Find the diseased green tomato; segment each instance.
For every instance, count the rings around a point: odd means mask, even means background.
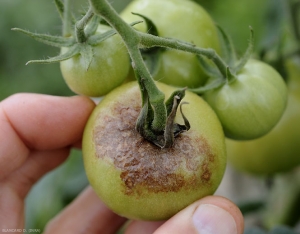
[[[135,129],[136,120],[140,111],[141,98],[137,82],[131,82],[117,88],[107,95],[97,106],[91,116],[85,129],[83,140],[83,156],[85,169],[90,183],[103,202],[116,213],[131,219],[150,220],[162,220],[167,219],[193,202],[203,197],[214,193],[222,179],[226,164],[226,153],[224,135],[219,120],[213,111],[201,97],[187,91],[184,100],[190,103],[183,106],[183,111],[190,122],[191,129],[177,137],[173,148],[162,149],[143,139]],[[175,88],[159,83],[157,87],[169,97]],[[176,122],[183,123],[181,115],[177,113]]]
[[[249,141],[245,141],[239,142],[240,141],[227,140],[228,158],[231,164],[237,169],[242,171],[259,175],[270,175],[276,173],[287,171],[299,165],[300,163],[300,61],[290,61],[287,65],[289,74],[288,87],[288,102],[287,107],[282,117],[279,122],[271,132],[261,138]]]
[[[157,27],[159,36],[179,39],[194,44],[199,47],[206,48],[212,48],[219,52],[220,47],[217,30],[212,19],[206,11],[199,5],[194,2],[187,0],[136,0],[130,3],[120,15],[127,23],[131,23],[135,21],[144,20],[140,17],[132,14],[132,12],[141,14],[151,19]],[[158,66],[153,75],[155,79],[161,82],[175,86],[195,88],[204,84],[207,78],[198,62],[196,55],[176,50],[166,50],[160,55],[160,59]],[[140,23],[134,27],[141,31],[146,32],[147,28],[145,23]]]
[[[76,93],[92,97],[99,97],[105,95],[113,89],[123,83],[127,76],[130,68],[130,59],[126,48],[121,39],[118,35],[114,35],[97,45],[93,47],[94,56],[88,70],[86,70],[83,58],[80,54],[62,62],[60,64],[62,75],[70,89]],[[110,27],[101,24],[98,28],[97,33],[103,33],[111,29]],[[63,53],[69,48],[62,48]]]
[[[275,69],[263,62],[253,59],[248,61],[244,68],[237,74],[237,79],[234,81],[214,90],[208,92],[204,94],[204,98],[215,111],[221,122],[226,136],[232,139],[243,140],[248,140],[257,138],[266,134],[277,124],[283,113],[286,107],[287,97],[287,89],[283,79]]]

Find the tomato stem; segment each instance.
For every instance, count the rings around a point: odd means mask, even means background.
[[[72,23],[71,17],[70,0],[64,0],[64,4],[63,19],[63,27],[62,31],[63,37],[70,37],[68,36],[72,35],[72,27],[71,23]]]
[[[75,25],[75,30],[76,38],[78,43],[82,43],[86,42],[87,38],[85,31],[85,28],[87,24],[91,19],[94,15],[92,8],[90,8],[82,19],[78,21]]]
[[[141,32],[138,32],[140,39],[141,39],[140,44],[143,48],[162,47],[172,49],[180,50],[198,55],[202,55],[212,60],[219,69],[222,74],[225,78],[226,76],[227,70],[227,66],[220,56],[216,53],[216,51],[210,48],[204,49],[206,48],[200,48],[195,46],[195,45],[182,41],[176,39],[166,38],[160,37],[145,33]]]
[[[168,107],[164,101],[165,97],[163,93],[158,89],[143,59],[140,49],[145,48],[162,47],[172,49],[180,50],[204,56],[213,61],[216,66],[224,78],[227,77],[228,67],[218,54],[212,49],[199,48],[192,44],[182,41],[174,39],[160,37],[146,33],[140,32],[135,29],[124,21],[106,0],[89,0],[91,8],[94,13],[102,17],[109,25],[115,29],[117,33],[121,36],[127,48],[132,60],[132,65],[136,75],[137,80],[139,84],[142,96],[142,109],[136,124],[136,128],[143,137],[151,141],[155,144],[163,148],[172,146],[174,141],[174,129],[180,129],[180,132],[187,129],[187,126],[181,127],[177,124],[174,124],[174,114],[176,111],[182,98],[176,99],[177,96],[171,96],[171,101],[168,102]],[[185,90],[180,90],[181,96],[184,97]],[[170,108],[174,111],[168,112]],[[173,107],[173,102],[175,103]]]
[[[149,71],[144,62],[141,54],[139,49],[140,41],[140,37],[137,31],[120,18],[118,14],[111,6],[106,0],[90,0],[90,3],[95,13],[100,15],[103,19],[113,27],[123,39],[131,58],[138,82],[141,88],[141,93],[146,92],[150,102],[154,110],[154,118],[151,125],[152,125],[153,130],[159,132],[164,130],[167,117],[166,108],[164,102],[165,95],[158,89]]]

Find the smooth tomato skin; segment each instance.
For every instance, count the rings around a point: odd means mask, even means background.
[[[257,138],[262,136],[269,132],[278,122],[282,115],[286,107],[287,99],[287,88],[282,78],[277,71],[265,63],[257,60],[251,59],[247,63],[243,69],[237,74],[237,79],[234,81],[214,90],[208,92],[204,94],[204,98],[215,111],[217,114],[222,124],[225,134],[229,138],[239,140],[248,140]]]
[[[63,77],[65,81],[72,91],[78,94],[94,97],[99,97],[105,95],[113,89],[123,83],[127,76],[130,68],[130,59],[126,48],[121,39],[118,35],[114,35],[97,45],[93,47],[94,56],[92,61],[88,70],[85,69],[83,60],[81,55],[74,56],[70,59],[61,62],[60,66]],[[101,24],[98,28],[97,33],[103,33],[111,29],[107,26]],[[62,48],[62,53],[68,49],[66,48]]]
[[[128,24],[139,20],[143,20],[141,17],[133,15],[132,12],[144,15],[151,19],[157,27],[159,36],[179,39],[194,44],[199,47],[206,48],[212,48],[219,52],[220,48],[218,37],[218,33],[213,21],[208,13],[199,5],[191,1],[187,0],[135,0],[128,5],[120,15]],[[167,50],[162,53],[157,71],[154,75],[154,79],[173,86],[195,88],[204,84],[207,78],[197,60],[196,55],[180,51],[172,50]],[[141,31],[146,32],[146,27],[145,23],[140,23],[134,27]]]
[[[92,114],[85,129],[83,140],[83,157],[86,173],[90,183],[102,201],[112,210],[118,214],[131,219],[144,220],[166,220],[193,202],[203,197],[214,193],[222,179],[226,164],[226,153],[224,135],[222,128],[215,114],[202,98],[192,93],[187,92],[184,100],[190,103],[183,106],[184,113],[191,123],[191,129],[176,138],[174,147],[170,149],[161,149],[144,140],[136,133],[134,128],[141,101],[139,88],[136,82],[131,82],[117,88],[106,96],[98,105]],[[176,89],[158,82],[158,87],[168,96]],[[183,122],[178,112],[176,122]],[[182,141],[181,150],[176,148]],[[131,113],[135,113],[134,118],[130,119]],[[137,135],[137,140],[131,135]],[[122,115],[121,120],[117,119]]]
[[[270,175],[288,171],[297,166],[300,165],[300,65],[300,61],[289,61],[287,65],[289,73],[289,79],[287,84],[288,88],[288,98],[287,107],[282,117],[276,126],[266,135],[258,139],[247,141],[235,141],[227,139],[226,141],[228,153],[228,160],[238,170],[256,175]]]

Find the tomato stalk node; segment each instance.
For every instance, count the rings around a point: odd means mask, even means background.
[[[86,42],[88,38],[87,37],[85,31],[86,26],[90,20],[91,20],[94,15],[94,13],[92,9],[90,8],[82,19],[77,22],[76,21],[75,28],[75,32],[76,38],[78,43],[82,43]]]

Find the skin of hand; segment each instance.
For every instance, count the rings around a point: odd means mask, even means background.
[[[0,102],[0,229],[24,229],[24,199],[33,185],[44,175],[64,162],[68,156],[72,147],[81,147],[81,139],[85,124],[95,105],[89,98],[81,96],[67,97],[59,97],[46,95],[21,93],[13,95]],[[78,197],[59,214],[49,222],[45,229],[44,234],[57,233],[71,234],[87,233],[91,234],[98,233],[104,234],[115,233],[123,224],[127,222],[125,233],[129,234],[141,233],[145,234],[150,233],[160,234],[174,233],[229,234],[242,234],[244,227],[243,217],[239,209],[228,199],[218,196],[208,196],[192,204],[168,220],[161,222],[129,221],[115,214],[104,205],[94,192],[91,187],[87,187]]]

